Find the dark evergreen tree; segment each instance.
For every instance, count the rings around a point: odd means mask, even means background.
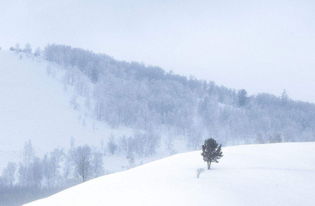
[[[201,155],[203,156],[203,159],[206,163],[207,161],[208,170],[210,169],[211,163],[211,162],[215,162],[218,163],[218,161],[223,155],[221,149],[221,145],[217,145],[219,144],[212,138],[205,140],[204,144],[202,146],[202,151]]]
[[[239,91],[238,94],[238,103],[240,107],[242,107],[246,105],[248,100],[247,93],[248,92],[244,89],[243,89]]]

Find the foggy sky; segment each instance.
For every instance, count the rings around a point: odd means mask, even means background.
[[[156,65],[179,74],[192,75],[201,79],[212,80],[219,84],[238,89],[245,88],[251,95],[260,92],[267,92],[280,95],[284,88],[291,98],[315,102],[315,3],[311,0],[266,0],[262,1],[238,0],[229,0],[223,1],[217,0],[197,1],[163,0],[155,1],[133,0],[98,0],[0,0],[0,47],[5,49],[17,43],[21,44],[30,43],[32,47],[43,46],[50,43],[59,43],[87,49],[107,54],[121,60],[142,62],[148,65]]]

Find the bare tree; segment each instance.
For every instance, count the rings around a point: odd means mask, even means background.
[[[23,154],[23,164],[26,165],[30,165],[33,160],[35,156],[35,154],[33,146],[31,140],[28,140],[28,141],[24,143]]]
[[[11,162],[10,161],[4,169],[2,173],[2,177],[4,180],[5,185],[12,186],[13,186],[15,179],[15,175],[17,167],[15,163]]]
[[[61,150],[63,149],[56,149],[48,155],[45,155],[44,159],[43,160],[43,169],[44,173],[43,174],[46,181],[46,185],[49,187],[53,187],[58,185],[56,184],[60,181],[61,177],[60,170],[62,161],[64,157],[64,152]]]
[[[85,145],[86,146],[80,146],[74,149],[72,153],[72,157],[74,165],[75,173],[79,176],[82,181],[83,182],[87,180],[89,178],[91,170],[91,160],[92,156],[91,153],[91,149],[89,146]]]
[[[91,160],[91,171],[90,173],[95,177],[97,177],[103,175],[104,170],[103,165],[103,154],[99,152],[93,152]]]

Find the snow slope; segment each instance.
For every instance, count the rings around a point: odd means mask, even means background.
[[[103,123],[98,122],[92,119],[81,111],[75,110],[70,102],[73,98],[77,96],[68,86],[67,90],[63,81],[63,70],[43,60],[38,59],[5,51],[0,51],[0,171],[8,161],[18,161],[25,142],[30,139],[36,151],[37,155],[45,152],[49,152],[57,147],[66,147],[70,145],[70,140],[73,138],[76,144],[84,144],[88,143],[92,145],[100,144],[101,140],[116,132],[122,132],[110,129]]]
[[[125,205],[146,206],[170,206],[179,205],[202,206],[217,205],[232,206],[253,206],[258,205],[265,206],[278,205],[289,206],[294,205],[313,206],[315,202],[315,143],[282,143],[280,144],[250,145],[228,147],[224,148],[224,156],[219,164],[213,165],[213,169],[202,173],[199,179],[196,178],[196,172],[198,168],[204,168],[205,164],[202,160],[199,151],[176,155],[160,160],[126,171],[101,177],[76,186],[54,195],[46,199],[36,201],[26,206],[98,206],[102,205],[121,206]]]

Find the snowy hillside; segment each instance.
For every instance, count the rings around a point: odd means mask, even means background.
[[[187,205],[210,206],[208,205],[243,206],[299,205],[308,206],[314,205],[315,199],[314,193],[315,189],[315,143],[282,143],[278,144],[251,145],[227,147],[223,150],[224,156],[219,164],[213,165],[212,170],[202,173],[199,179],[196,178],[196,172],[198,168],[205,168],[205,164],[202,160],[199,151],[176,155],[126,171],[101,177],[71,188],[45,199],[28,204],[27,206],[88,206],[110,205],[114,206],[131,205],[162,206]]]
[[[19,160],[21,151],[25,142],[30,139],[36,149],[38,154],[49,151],[57,147],[62,147],[69,146],[71,138],[75,139],[75,144],[82,144],[86,143],[93,144],[100,144],[101,140],[115,131],[106,127],[105,123],[100,123],[90,118],[84,111],[75,110],[71,102],[74,99],[79,102],[79,97],[72,91],[70,86],[66,87],[62,80],[64,76],[61,70],[57,67],[42,60],[23,55],[19,55],[9,52],[0,51],[0,100],[0,171],[7,161]]]

